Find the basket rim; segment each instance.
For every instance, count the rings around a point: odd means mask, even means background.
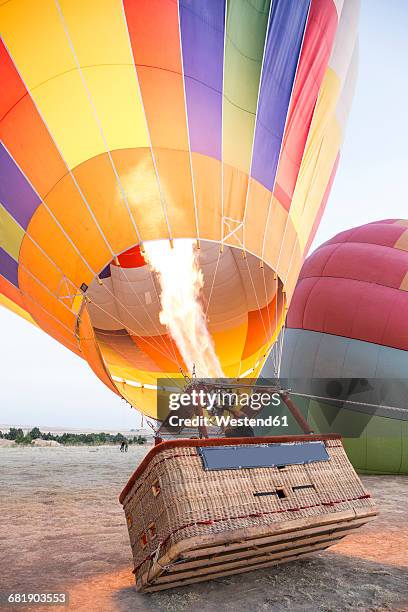
[[[266,444],[311,441],[340,440],[342,436],[338,434],[308,434],[306,435],[272,436],[268,437],[233,438],[181,439],[163,441],[151,448],[151,449],[138,466],[123,489],[119,497],[119,501],[122,505],[126,497],[136,481],[143,473],[153,458],[161,452],[169,449],[182,447],[186,448],[208,446],[220,446],[258,444]]]

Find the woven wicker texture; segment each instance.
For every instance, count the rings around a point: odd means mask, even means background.
[[[156,453],[136,480],[123,501],[134,559],[137,588],[141,590],[154,590],[187,583],[285,561],[326,547],[375,514],[374,504],[348,460],[340,440],[323,440],[331,460],[299,465],[231,470],[205,471],[198,448],[178,446]]]

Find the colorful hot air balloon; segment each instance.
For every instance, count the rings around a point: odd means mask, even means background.
[[[293,390],[317,396],[316,400],[295,398],[303,406],[313,430],[326,432],[333,431],[343,434],[345,447],[354,466],[363,471],[385,473],[408,473],[408,410],[407,406],[408,384],[408,220],[385,220],[344,231],[318,248],[304,263],[288,314],[282,358],[281,373]],[[262,373],[266,376],[272,373],[268,364]]]
[[[204,278],[203,297],[216,352],[226,376],[256,375],[277,336],[304,257],[319,223],[336,169],[356,74],[356,35],[359,5],[357,0],[178,0],[14,0],[1,4],[0,111],[0,212],[2,224],[0,266],[2,303],[33,322],[87,361],[103,382],[147,414],[154,416],[157,378],[177,374],[184,364],[165,326],[160,323],[156,280],[145,263],[144,246],[150,240],[195,239]]]

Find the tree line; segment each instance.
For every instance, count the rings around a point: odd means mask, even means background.
[[[113,434],[105,433],[92,433],[88,434],[82,433],[77,434],[73,433],[64,433],[60,435],[56,434],[41,432],[39,428],[35,427],[25,435],[21,428],[15,428],[11,427],[7,433],[0,432],[0,438],[6,439],[14,441],[18,444],[31,444],[34,440],[39,439],[51,441],[52,440],[64,445],[102,445],[107,444],[116,445],[126,441],[130,444],[137,444],[142,445],[146,443],[147,439],[140,435],[126,438],[122,433]]]

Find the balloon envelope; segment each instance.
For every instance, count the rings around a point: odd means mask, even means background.
[[[3,226],[0,257],[0,287],[2,303],[30,320],[87,361],[104,383],[149,415],[155,416],[154,390],[160,377],[179,374],[180,356],[159,317],[158,286],[143,258],[143,244],[152,240],[194,239],[199,246],[209,327],[222,368],[227,376],[256,375],[279,331],[304,258],[321,218],[334,176],[356,76],[358,3],[354,0],[230,0],[178,0],[104,0],[17,0],[1,5],[0,93],[0,213]]]
[[[317,396],[316,400],[297,397],[315,431],[335,432],[343,434],[347,451],[355,467],[368,472],[408,473],[408,411],[406,404],[408,389],[408,223],[404,220],[386,220],[372,223],[342,232],[318,248],[304,263],[288,314],[282,358],[281,375],[289,380],[288,384],[294,391]],[[272,373],[268,363],[263,370],[264,377]]]

